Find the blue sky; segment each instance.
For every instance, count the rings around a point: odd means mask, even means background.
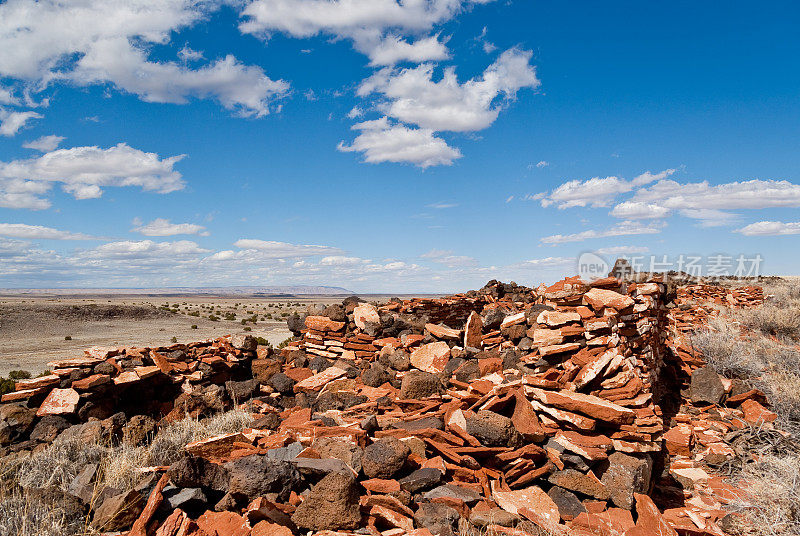
[[[492,277],[532,285],[575,273],[579,254],[593,250],[608,260],[627,254],[647,265],[651,258],[731,258],[762,259],[760,273],[797,274],[799,228],[800,41],[796,31],[800,10],[795,2],[727,2],[724,10],[704,2],[559,2],[482,0],[265,0],[195,2],[187,0],[82,0],[66,3],[5,0],[0,11],[0,287],[113,287],[328,284],[365,292],[445,292],[477,287]]]

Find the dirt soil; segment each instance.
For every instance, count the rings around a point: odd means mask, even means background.
[[[96,299],[0,298],[0,376],[6,376],[10,370],[27,370],[34,374],[47,370],[47,361],[80,356],[89,346],[157,346],[170,344],[174,336],[178,342],[189,342],[213,338],[232,333],[246,333],[240,318],[226,321],[225,314],[233,309],[233,304],[243,300],[203,298],[192,299],[170,298],[171,302],[186,303],[179,313],[170,312],[150,298]],[[248,322],[249,334],[266,338],[275,346],[291,335],[286,326],[284,318],[278,313],[279,318],[262,320],[260,316],[256,323]],[[280,307],[275,305],[279,300],[247,300],[248,312],[304,310],[309,300],[304,300],[302,306],[286,307],[284,298]],[[204,311],[204,316],[189,316],[194,311]],[[215,321],[209,319],[210,314],[220,319]]]

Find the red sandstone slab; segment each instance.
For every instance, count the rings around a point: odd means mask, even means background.
[[[52,389],[48,395],[42,403],[37,412],[37,416],[54,415],[70,415],[75,413],[80,399],[79,393],[73,389],[70,388],[66,389]]]

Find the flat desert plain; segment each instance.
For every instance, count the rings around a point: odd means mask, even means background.
[[[47,361],[80,356],[89,346],[160,346],[178,342],[190,342],[219,337],[228,334],[245,333],[264,338],[275,346],[292,335],[286,326],[286,317],[296,311],[304,312],[309,304],[341,303],[342,296],[317,296],[258,298],[237,297],[117,295],[33,296],[0,295],[0,376],[6,376],[10,370],[27,370],[35,375],[47,369]]]

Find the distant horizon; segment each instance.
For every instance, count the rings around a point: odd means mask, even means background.
[[[797,126],[800,122],[799,2],[726,1],[724,9],[707,2],[533,2],[521,0],[247,0],[243,2],[133,2],[13,0],[0,6],[0,288],[187,288],[267,283],[342,286],[359,293],[389,286],[397,292],[445,293],[477,287],[492,278],[529,284],[555,280],[588,251],[612,261],[616,256],[722,257],[761,259],[760,271],[792,272],[800,259],[795,243],[800,235],[800,169],[797,157]]]

